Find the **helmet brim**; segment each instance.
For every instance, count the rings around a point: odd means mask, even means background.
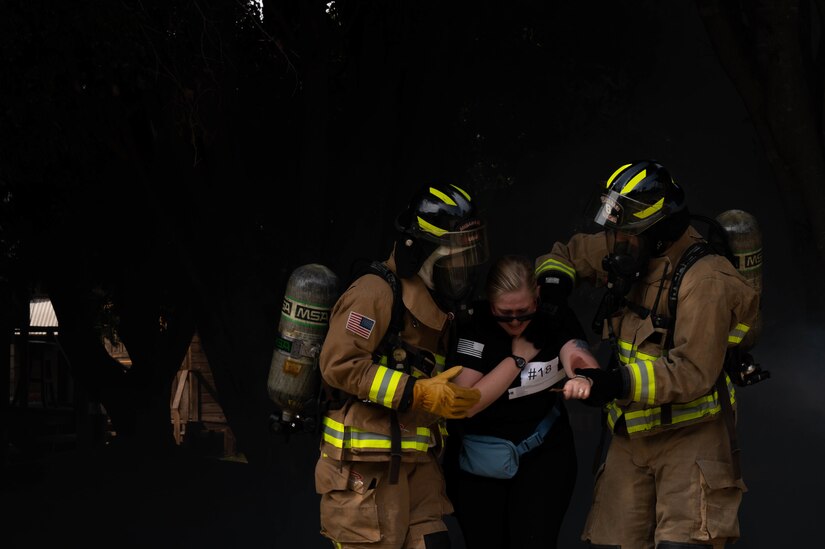
[[[606,229],[620,231],[629,235],[639,235],[670,213],[668,207],[663,198],[652,204],[643,203],[614,191],[607,191],[599,195],[596,203],[591,205],[590,210],[593,222]]]

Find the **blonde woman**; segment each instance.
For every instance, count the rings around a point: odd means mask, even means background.
[[[554,316],[543,312],[539,305],[539,291],[532,260],[518,255],[505,255],[490,267],[486,285],[487,300],[475,303],[473,319],[460,328],[452,359],[454,363],[465,366],[454,383],[479,390],[482,398],[469,410],[467,419],[453,421],[450,425],[452,447],[448,456],[448,488],[468,548],[492,547],[505,548],[555,547],[560,527],[572,494],[577,470],[577,462],[573,436],[562,399],[585,399],[590,395],[591,381],[572,372],[576,368],[595,368],[599,365],[588,349],[581,326],[572,310],[561,308]]]

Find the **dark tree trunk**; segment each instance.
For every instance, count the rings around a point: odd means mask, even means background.
[[[776,179],[785,215],[789,222],[795,259],[799,262],[794,271],[803,273],[801,282],[807,286],[805,305],[810,320],[821,319],[825,313],[825,295],[818,284],[819,277],[811,274],[825,272],[825,219],[822,215],[822,206],[825,202],[825,163],[820,130],[823,108],[821,98],[815,102],[810,94],[810,78],[820,79],[821,75],[811,75],[806,72],[801,44],[805,42],[800,35],[799,2],[773,2],[769,0],[742,3],[719,0],[697,0],[699,11],[721,63],[738,90],[751,117]]]
[[[48,286],[49,295],[60,326],[59,341],[69,359],[75,381],[83,385],[93,399],[103,404],[111,420],[113,427],[119,436],[130,437],[135,435],[137,418],[135,396],[128,382],[125,368],[108,354],[95,327],[97,320],[97,303],[88,292],[64,278],[64,284],[52,283]]]

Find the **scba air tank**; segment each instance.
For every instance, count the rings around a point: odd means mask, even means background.
[[[338,277],[328,268],[319,264],[308,264],[297,268],[291,274],[286,286],[276,340],[267,383],[269,395],[281,412],[280,422],[288,423],[298,420],[304,409],[317,397],[321,377],[318,370],[318,357],[328,329],[330,312],[338,297]]]
[[[763,262],[762,241],[762,235],[756,219],[753,215],[742,210],[732,209],[721,213],[716,219],[726,231],[729,245],[734,255],[736,268],[761,297],[762,289],[762,266]],[[744,349],[751,349],[759,339],[762,329],[761,312],[740,345]]]

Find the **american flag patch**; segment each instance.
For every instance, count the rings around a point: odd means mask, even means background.
[[[482,353],[485,346],[483,343],[473,341],[461,338],[459,338],[457,345],[457,352],[460,354],[464,354],[478,358],[482,358]]]
[[[366,339],[370,337],[375,321],[354,311],[350,311],[346,325],[346,329]]]

